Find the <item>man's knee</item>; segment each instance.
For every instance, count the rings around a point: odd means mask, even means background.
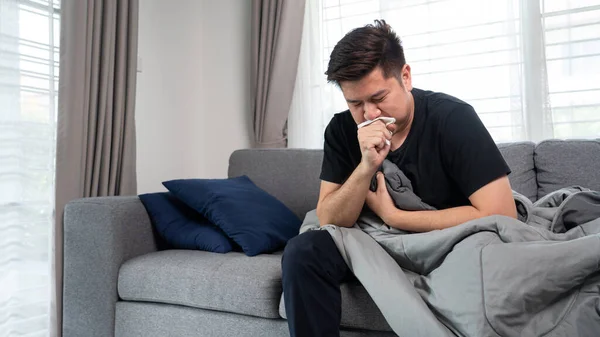
[[[323,258],[321,251],[322,251],[323,245],[327,244],[326,240],[331,240],[330,234],[326,231],[317,231],[310,231],[299,235],[289,240],[284,250],[284,253],[282,259],[282,268],[284,275],[301,271],[306,268],[319,263],[319,260]]]

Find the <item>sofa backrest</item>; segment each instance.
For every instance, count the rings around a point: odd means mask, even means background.
[[[246,175],[257,185],[281,201],[295,213],[300,219],[304,219],[306,212],[315,208],[317,204],[320,184],[319,178],[322,160],[322,150],[302,149],[246,149],[233,152],[229,160],[228,177]]]
[[[515,143],[498,144],[498,147],[504,158],[511,170],[509,177],[512,189],[524,195],[533,201],[537,200],[537,183],[533,157],[535,146],[534,142],[519,142]]]
[[[534,201],[554,190],[571,185],[578,185],[600,191],[600,141],[585,140],[581,141],[566,141],[548,140],[536,145],[531,142],[522,142],[498,144],[500,151],[511,169],[509,179],[513,189]],[[230,158],[228,176],[233,177],[245,174],[260,187],[280,200],[302,219],[308,211],[315,208],[318,200],[320,182],[319,178],[322,160],[322,150],[304,149],[244,149],[233,152]]]
[[[594,140],[548,140],[540,142],[535,148],[534,159],[537,173],[538,187],[538,199],[553,191],[568,186],[577,185],[594,190],[600,191],[600,139]]]

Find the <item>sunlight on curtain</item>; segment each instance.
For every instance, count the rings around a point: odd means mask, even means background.
[[[54,196],[55,138],[58,81],[59,8],[59,1],[27,0],[0,0],[0,336],[48,336],[50,320],[50,239],[53,222]]]
[[[324,74],[332,48],[350,30],[383,18],[390,24],[401,38],[407,61],[412,70],[414,86],[422,89],[440,91],[453,95],[473,105],[483,122],[497,142],[528,140],[538,141],[550,138],[600,138],[600,7],[591,0],[549,0],[545,1],[501,0],[308,0],[298,75],[288,125],[289,147],[322,148],[324,129],[334,113],[346,110],[347,106],[339,90],[333,85],[327,84]]]

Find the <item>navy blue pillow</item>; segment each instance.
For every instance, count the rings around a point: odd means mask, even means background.
[[[236,178],[224,179],[183,179],[163,182],[164,186],[179,199],[203,215],[226,233],[228,237],[240,246],[246,255],[251,256],[275,251],[285,246],[288,240],[297,235],[301,224],[300,219],[280,201],[257,186],[246,176],[241,176]]]
[[[231,251],[234,247],[223,231],[215,226],[208,220],[180,201],[173,194],[167,192],[153,193],[138,195],[147,211],[151,219],[153,225],[160,236],[174,249],[194,249],[220,253],[226,253]]]

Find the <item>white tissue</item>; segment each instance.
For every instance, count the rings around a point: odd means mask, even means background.
[[[392,124],[396,122],[395,118],[391,117],[377,117],[376,119],[372,120],[368,120],[362,123],[358,124],[357,128],[359,129],[363,127],[371,124],[376,121],[381,120],[385,123],[386,126]],[[387,145],[391,145],[391,144],[390,140],[386,139],[386,141],[385,141]]]

